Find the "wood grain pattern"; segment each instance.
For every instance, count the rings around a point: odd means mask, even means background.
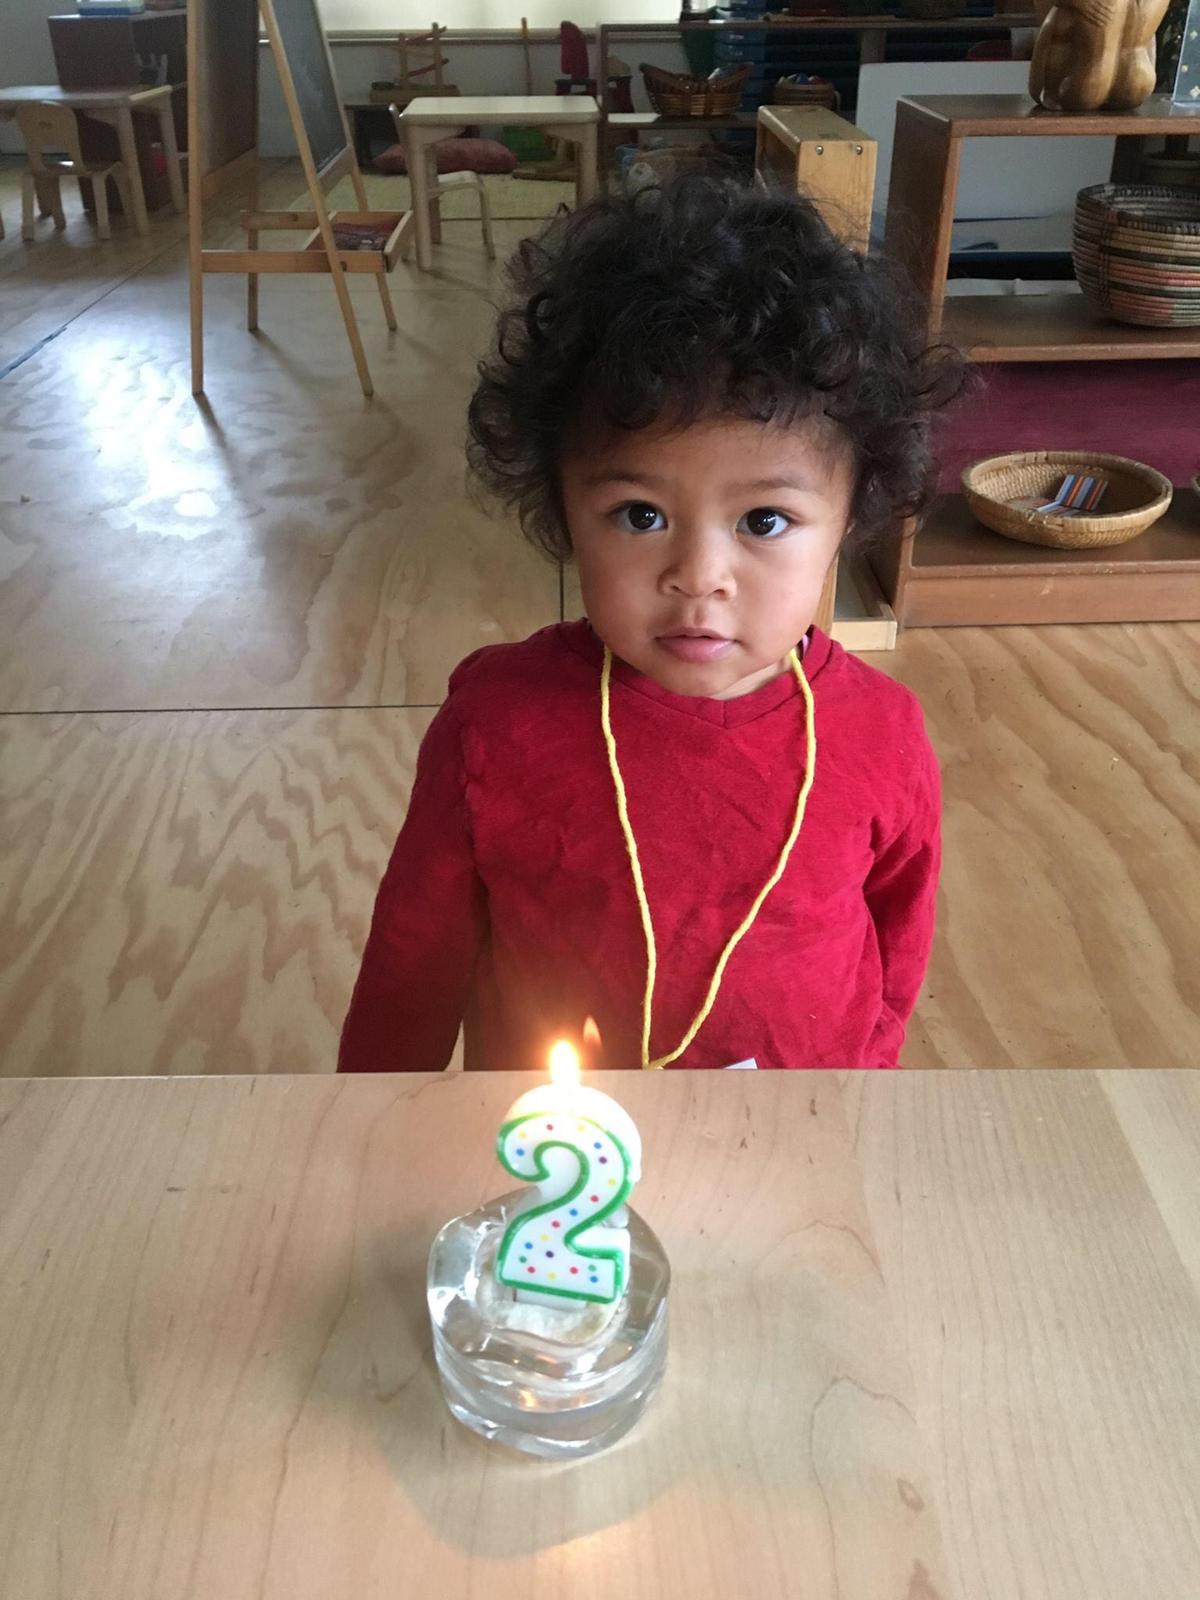
[[[238,283],[210,283],[212,355],[228,353],[206,412],[187,395],[185,261],[180,218],[157,219],[137,276],[108,293],[109,247],[84,249],[73,218],[62,249],[0,241],[0,273],[56,316],[71,294],[97,303],[0,385],[0,712],[52,711],[55,717],[1,719],[0,881],[7,975],[0,982],[0,1061],[20,1072],[326,1069],[358,948],[398,813],[363,854],[354,878],[306,904],[307,932],[278,986],[261,951],[290,949],[291,874],[335,846],[281,796],[282,775],[311,759],[329,777],[319,799],[334,813],[342,757],[351,809],[371,783],[402,794],[422,712],[405,724],[392,774],[360,773],[350,719],[70,718],[65,713],[163,707],[296,707],[438,702],[453,664],[478,644],[522,636],[560,617],[559,574],[527,551],[515,530],[470,508],[463,493],[462,409],[497,287],[471,222],[449,223],[434,275],[393,274],[402,331],[370,354],[381,398],[367,408],[358,394],[326,286],[298,279],[264,289],[260,340],[247,336]],[[905,1056],[908,1066],[1200,1065],[1200,1010],[1191,909],[1197,898],[1199,633],[1195,626],[907,633],[896,655],[871,658],[918,691],[946,771],[946,861],[938,941]],[[218,846],[197,866],[171,834],[173,811],[224,817],[259,900],[244,905],[229,891]],[[284,209],[301,194],[295,167],[265,167],[262,206]],[[213,243],[235,240],[240,195],[213,215]],[[566,575],[566,615],[578,615],[578,590]],[[531,224],[509,220],[501,252]],[[281,756],[250,763],[240,742]]]
[[[920,1417],[930,1448],[952,1592],[985,1600],[1057,1600],[1066,1595],[1106,1600],[1153,1594],[1159,1600],[1192,1600],[1200,1567],[1200,1400],[1196,1358],[1200,1308],[1195,1263],[1181,1261],[1179,1223],[1195,1221],[1196,1172],[1200,1157],[1200,1074],[1136,1074],[939,1074],[847,1075],[845,1088],[880,1258],[914,1371]]]
[[[381,874],[405,811],[419,741],[433,713],[428,711],[347,711],[0,717],[0,1074],[116,1075],[158,1073],[330,1072]]]
[[[176,267],[120,287],[55,341],[53,361],[32,360],[12,375],[0,400],[0,472],[10,486],[0,529],[19,565],[0,595],[0,708],[20,710],[435,703],[457,661],[484,642],[524,636],[558,616],[558,573],[511,532],[466,502],[461,423],[472,377],[466,349],[482,349],[493,323],[484,281],[488,267],[472,228],[463,224],[467,240],[445,246],[446,273],[472,273],[469,288],[437,306],[446,288],[396,294],[400,330],[387,348],[381,327],[371,363],[379,394],[369,406],[360,395],[326,283],[306,279],[262,288],[261,334],[245,331],[241,283],[222,278],[208,286],[208,410],[194,406],[181,365],[186,300]],[[364,314],[379,319],[375,285],[363,282]]]
[[[169,1595],[373,1600],[402,1593],[522,1600],[681,1600],[742,1593],[760,1600],[944,1600],[948,1596],[919,1432],[835,1077],[622,1074],[619,1092],[646,1138],[646,1173],[636,1198],[673,1260],[671,1354],[665,1386],[635,1433],[616,1450],[576,1466],[536,1463],[482,1443],[449,1418],[431,1364],[423,1288],[426,1251],[440,1224],[506,1186],[492,1154],[495,1128],[519,1086],[514,1076],[0,1084],[0,1323],[8,1332],[0,1395],[8,1447],[0,1460],[0,1569],[21,1599],[160,1600]]]
[[[1200,1066],[1200,978],[1194,958],[1196,901],[1200,886],[1200,751],[1193,736],[1200,693],[1200,629],[1191,625],[1124,627],[919,631],[903,634],[896,652],[867,658],[917,692],[943,766],[945,859],[934,957],[903,1058],[909,1066]]]

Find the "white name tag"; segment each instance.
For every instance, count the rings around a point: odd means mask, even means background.
[[[757,1062],[755,1058],[751,1058],[732,1064],[724,1070],[757,1070]]]

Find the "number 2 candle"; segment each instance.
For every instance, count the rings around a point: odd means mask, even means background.
[[[517,1290],[521,1298],[567,1309],[570,1302],[612,1303],[620,1299],[628,1282],[630,1249],[626,1203],[641,1174],[641,1140],[633,1120],[610,1096],[580,1083],[578,1056],[569,1044],[559,1043],[551,1053],[551,1081],[521,1095],[506,1114],[498,1135],[498,1158],[510,1174],[532,1185],[523,1207],[507,1228],[496,1259],[495,1274],[499,1282]]]

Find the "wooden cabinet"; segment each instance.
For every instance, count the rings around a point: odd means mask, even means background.
[[[1135,175],[1143,138],[1200,130],[1200,119],[1156,96],[1135,112],[1074,115],[1045,111],[1023,96],[903,98],[898,106],[885,245],[907,267],[927,307],[929,336],[953,341],[976,363],[1194,362],[1196,378],[1197,458],[1190,471],[1200,469],[1200,329],[1154,330],[1108,321],[1078,295],[945,297],[958,171],[964,139],[1116,135],[1113,180],[1126,181]],[[901,622],[920,625],[1200,619],[1200,496],[1181,487],[1169,513],[1150,533],[1116,548],[1066,552],[1017,544],[981,527],[958,494],[942,497],[922,530],[905,529],[872,558],[883,589]],[[1131,415],[1121,453],[1154,461],[1144,419]],[[1063,380],[1063,414],[1070,415],[1070,368]],[[1088,444],[1086,414],[1078,418],[1079,443]]]
[[[159,62],[165,62],[167,83],[172,87],[172,105],[177,144],[181,152],[186,150],[186,11],[182,9],[125,16],[85,17],[69,14],[47,18],[60,86],[66,89],[125,87],[158,83]],[[151,212],[170,202],[169,185],[156,144],[158,130],[154,120],[137,117],[134,125],[146,205]],[[120,155],[114,130],[83,119],[83,149],[88,160],[118,160]],[[119,198],[110,184],[110,201],[119,209]]]

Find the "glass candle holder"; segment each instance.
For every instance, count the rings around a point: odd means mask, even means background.
[[[427,1291],[435,1354],[447,1403],[454,1417],[479,1434],[540,1457],[585,1457],[613,1444],[632,1428],[662,1379],[667,1355],[667,1315],[670,1267],[660,1242],[644,1221],[629,1208],[630,1264],[624,1291],[612,1304],[573,1302],[551,1305],[497,1283],[493,1265],[508,1224],[529,1207],[528,1190],[519,1190],[446,1224],[434,1241],[429,1258]]]

